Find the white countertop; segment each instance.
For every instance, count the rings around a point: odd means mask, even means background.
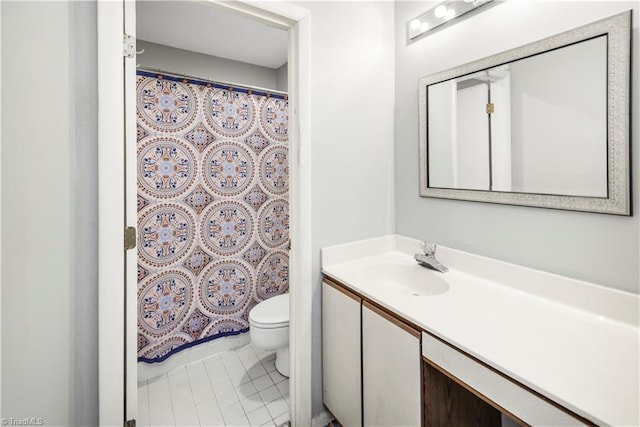
[[[640,426],[640,338],[639,327],[640,297],[636,295],[443,247],[438,248],[436,258],[451,270],[443,274],[416,265],[412,254],[419,252],[419,241],[400,236],[388,236],[380,238],[322,249],[322,270],[324,274],[337,280],[372,300],[567,408],[599,425]],[[435,295],[414,295],[415,292],[399,291],[400,285],[385,286],[375,277],[389,265],[422,275],[448,289]]]

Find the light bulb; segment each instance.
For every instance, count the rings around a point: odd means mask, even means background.
[[[448,9],[444,17],[445,20],[450,20],[456,16],[456,12],[454,9],[450,8],[451,9]]]
[[[448,10],[446,6],[441,4],[442,5],[437,6],[434,11],[434,15],[438,18],[442,18],[446,15]]]
[[[423,22],[420,28],[420,32],[423,33],[428,31],[430,27],[428,23],[425,22],[424,24]]]
[[[420,20],[416,19],[415,19],[411,21],[409,25],[411,30],[416,31],[420,29],[423,25],[423,24]]]

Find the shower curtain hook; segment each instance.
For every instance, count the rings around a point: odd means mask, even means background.
[[[145,51],[144,47],[142,50],[138,51],[136,51],[136,55],[139,55],[145,52]]]

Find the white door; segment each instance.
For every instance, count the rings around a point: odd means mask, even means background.
[[[137,409],[136,342],[135,321],[125,321],[132,316],[135,320],[135,308],[129,295],[135,295],[136,285],[136,251],[124,249],[124,231],[126,226],[136,226],[135,189],[135,144],[135,123],[126,117],[135,119],[135,115],[125,110],[125,98],[135,97],[134,87],[135,57],[127,58],[123,48],[123,36],[127,31],[135,38],[135,0],[112,1],[108,0],[98,0],[98,108],[99,166],[99,354],[99,422],[101,426],[117,426],[135,418]],[[125,153],[133,153],[133,159]]]
[[[485,81],[457,90],[457,116],[456,120],[457,126],[457,160],[457,169],[456,169],[458,188],[472,190],[490,190],[489,135],[487,129],[488,116],[486,112],[488,85]]]
[[[135,56],[126,59],[123,53],[123,33],[135,37],[135,0],[98,0],[98,62],[99,214],[99,422],[101,426],[118,426],[136,417],[137,413],[137,258],[135,249],[123,253],[123,232],[127,226],[136,226],[136,193]],[[292,238],[299,242],[290,258],[293,265],[289,279],[298,285],[291,292],[294,309],[291,314],[292,332],[292,369],[291,400],[293,425],[311,424],[311,340],[304,326],[310,322],[311,292],[311,260],[310,225],[310,200],[298,194],[309,194],[310,174],[308,166],[310,162],[309,104],[309,61],[310,31],[308,10],[287,2],[255,4],[252,0],[228,2],[208,0],[248,15],[256,16],[268,22],[290,29],[290,92],[292,148],[291,158],[298,160],[290,165],[292,179],[296,184],[291,189],[291,206],[295,220],[291,227]]]
[[[137,195],[136,116],[136,70],[135,43],[132,43],[134,47],[132,52],[124,60],[124,79],[125,139],[125,221],[127,226],[136,228],[136,241],[137,239]],[[125,307],[125,420],[132,420],[137,418],[137,296],[137,250],[133,249],[126,252],[125,261],[125,280],[126,284]],[[124,0],[124,34],[132,40],[136,38],[136,15],[135,0]]]

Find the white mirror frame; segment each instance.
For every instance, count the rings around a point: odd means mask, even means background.
[[[630,114],[631,36],[631,12],[630,10],[602,20],[535,42],[454,68],[424,77],[419,80],[419,100],[420,122],[419,127],[420,196],[429,197],[515,205],[591,212],[631,216],[630,168],[630,142],[629,138]],[[608,35],[607,72],[607,129],[608,197],[604,198],[507,192],[434,188],[428,187],[427,130],[427,87],[433,84],[479,71],[601,35]]]

